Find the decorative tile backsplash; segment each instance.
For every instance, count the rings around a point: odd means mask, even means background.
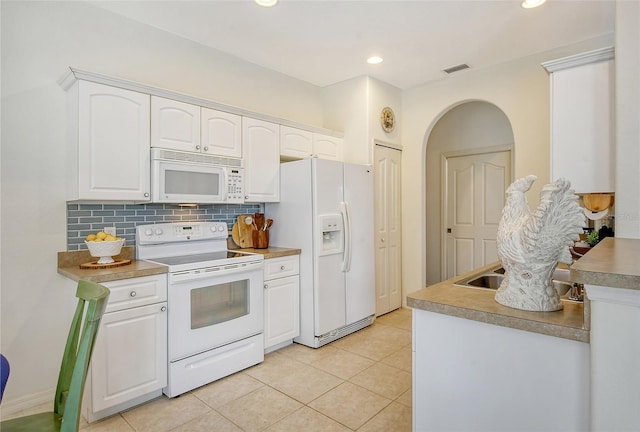
[[[107,227],[115,226],[117,236],[125,238],[125,245],[135,246],[135,228],[140,225],[168,222],[197,221],[213,221],[226,222],[230,231],[238,215],[263,212],[264,208],[262,204],[246,204],[242,205],[224,204],[199,205],[195,207],[182,207],[176,204],[89,204],[67,203],[67,249],[71,251],[85,249],[84,239],[88,234],[97,232]]]

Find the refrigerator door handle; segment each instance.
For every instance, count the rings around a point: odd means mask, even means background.
[[[344,251],[342,269],[343,272],[347,272],[350,271],[351,263],[351,253],[352,249],[351,240],[351,219],[350,215],[349,204],[343,201],[341,204],[341,212],[343,220],[344,244]]]

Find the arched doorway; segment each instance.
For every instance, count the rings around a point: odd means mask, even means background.
[[[427,139],[425,167],[426,239],[426,278],[427,285],[439,282],[447,277],[447,269],[443,264],[446,260],[446,242],[448,233],[445,219],[453,209],[447,210],[444,206],[448,199],[446,195],[447,179],[444,175],[447,168],[448,157],[466,156],[473,163],[473,155],[484,155],[495,152],[507,151],[509,155],[507,180],[512,180],[512,168],[514,141],[511,125],[505,113],[493,104],[483,101],[469,101],[454,106],[444,113],[433,127]],[[468,177],[472,178],[471,170],[476,179],[483,179],[482,169],[484,162],[480,162],[467,171]],[[467,202],[482,198],[482,192],[468,191]],[[465,211],[473,213],[473,208]],[[502,194],[504,190],[497,192]]]

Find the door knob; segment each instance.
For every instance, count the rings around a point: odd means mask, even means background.
[[[452,229],[451,228],[447,228],[447,233],[452,233]]]

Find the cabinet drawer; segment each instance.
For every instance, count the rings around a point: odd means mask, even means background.
[[[299,256],[295,255],[296,256],[289,256],[269,259],[264,261],[264,281],[299,274]]]
[[[107,282],[102,284],[109,288],[111,292],[105,312],[110,312],[167,301],[167,276],[163,274],[157,275],[140,277]]]

